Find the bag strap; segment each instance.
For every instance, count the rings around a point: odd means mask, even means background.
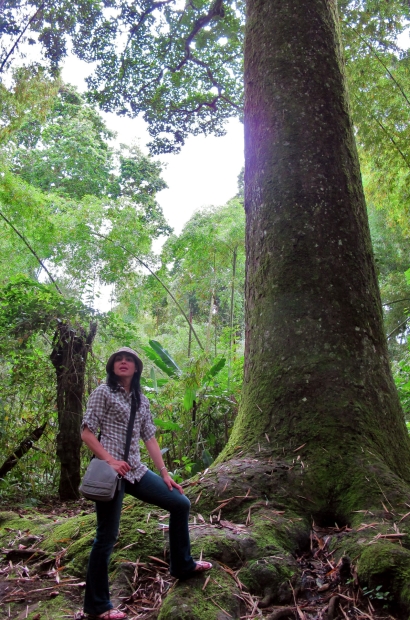
[[[126,461],[128,457],[130,448],[132,433],[135,419],[136,411],[136,400],[134,392],[132,392],[131,397],[131,411],[129,420],[128,424],[124,456],[123,460]]]

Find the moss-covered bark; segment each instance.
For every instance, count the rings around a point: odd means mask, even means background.
[[[97,330],[97,323],[91,323],[88,331],[81,326],[74,326],[67,323],[59,323],[55,333],[52,352],[50,358],[55,368],[57,383],[57,402],[59,431],[57,437],[57,455],[60,461],[59,495],[61,500],[70,500],[79,498],[80,472],[81,466],[80,457],[81,441],[80,430],[82,415],[86,360]]]
[[[303,444],[304,488],[312,501],[312,512],[330,519],[337,516],[347,522],[351,511],[378,499],[378,476],[396,478],[399,486],[410,480],[410,444],[390,370],[363,192],[346,91],[335,4],[329,0],[248,0],[245,57],[245,203],[247,224],[246,328],[245,379],[241,411],[222,461],[233,455],[237,445],[250,454],[269,439],[272,457],[291,453]],[[297,477],[288,483],[294,487],[300,484]]]

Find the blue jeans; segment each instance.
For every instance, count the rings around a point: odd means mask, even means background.
[[[97,531],[89,559],[87,574],[84,607],[84,612],[91,615],[99,615],[113,607],[109,597],[108,566],[113,547],[118,537],[120,519],[124,492],[136,498],[164,509],[170,511],[169,530],[170,552],[170,574],[182,580],[191,574],[196,565],[190,553],[190,543],[188,525],[190,502],[187,497],[174,488],[171,492],[161,477],[148,470],[139,482],[131,483],[123,480],[122,488],[110,502],[96,502],[97,524]]]

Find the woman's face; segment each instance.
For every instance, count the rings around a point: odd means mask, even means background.
[[[120,353],[115,356],[113,368],[115,375],[120,378],[127,379],[131,379],[136,371],[136,365],[133,356],[125,353]]]

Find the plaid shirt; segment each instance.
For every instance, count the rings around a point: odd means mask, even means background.
[[[106,384],[102,384],[95,389],[88,400],[86,412],[82,421],[82,430],[86,425],[92,433],[97,435],[99,429],[101,433],[100,441],[103,447],[117,460],[123,460],[125,448],[127,430],[131,407],[131,395],[121,387],[115,393]],[[128,460],[131,470],[123,477],[132,482],[139,481],[148,469],[145,465],[141,463],[140,456],[139,440],[147,441],[154,437],[156,429],[153,423],[148,400],[145,396],[141,394],[141,404],[136,413]]]

